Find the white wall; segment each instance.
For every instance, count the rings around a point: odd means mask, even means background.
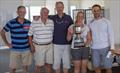
[[[0,0],[0,32],[2,28],[6,23],[7,21],[15,17],[16,17],[16,10],[17,6],[22,5],[22,0]],[[1,40],[1,35],[0,37],[0,46],[3,45],[4,45],[4,43],[2,39]],[[10,39],[8,36],[9,41]],[[9,36],[9,34],[7,35]]]
[[[100,6],[104,7],[104,0],[70,0],[70,5],[75,5],[79,10],[79,8],[84,9],[89,9],[92,5],[97,4],[102,5]]]
[[[28,6],[45,6],[46,2],[46,0],[23,0],[23,5]]]
[[[111,21],[113,27],[114,33],[115,37],[114,35],[115,42],[116,44],[120,44],[120,7],[119,9],[120,5],[120,0],[108,0],[110,1],[106,0],[105,3],[105,9],[107,10],[106,14],[106,18],[107,16]]]
[[[3,23],[7,23],[5,22],[9,20],[12,18],[16,17],[16,12],[17,6],[22,5],[22,1],[20,0],[0,0],[0,15],[1,19],[0,17],[1,20],[0,25],[3,26],[5,24]]]

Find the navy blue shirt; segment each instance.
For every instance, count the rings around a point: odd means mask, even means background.
[[[24,19],[24,23],[22,24],[21,25],[18,21],[18,18],[14,18],[16,19],[13,19],[8,22],[7,23],[4,27],[3,29],[7,32],[10,31],[11,36],[11,40],[12,46],[11,50],[16,51],[23,51],[30,50],[30,48],[28,42],[28,32],[31,22],[28,20]]]
[[[67,32],[68,28],[72,23],[73,25],[73,21],[71,17],[71,16],[64,14],[62,18],[61,18],[57,15],[50,16],[49,18],[53,20],[54,22],[54,30],[53,43],[55,44],[62,45],[69,44],[69,42],[67,40]]]

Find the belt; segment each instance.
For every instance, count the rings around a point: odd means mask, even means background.
[[[34,44],[39,45],[48,45],[52,43],[53,42],[46,43],[44,44],[33,42]]]

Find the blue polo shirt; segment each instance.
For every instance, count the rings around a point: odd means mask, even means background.
[[[67,32],[68,28],[72,23],[73,25],[73,21],[71,17],[71,16],[68,15],[64,13],[63,17],[61,18],[57,15],[50,16],[48,17],[54,21],[54,31],[53,42],[54,44],[63,45],[71,43],[69,42],[68,42],[66,38],[67,38]]]
[[[11,40],[12,46],[11,50],[16,51],[25,51],[30,50],[30,48],[28,42],[28,32],[31,22],[29,20],[23,19],[25,20],[23,24],[21,24],[18,22],[18,18],[14,18],[16,19],[13,19],[7,22],[7,23],[4,27],[3,29],[7,32],[9,31],[11,35]]]

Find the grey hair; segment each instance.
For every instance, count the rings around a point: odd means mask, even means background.
[[[49,11],[46,7],[42,7],[44,8],[41,8],[40,14],[41,13],[45,10],[47,10],[49,13]]]

